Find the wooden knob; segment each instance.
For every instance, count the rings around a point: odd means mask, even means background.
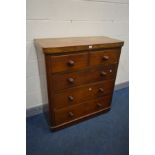
[[[102,71],[100,75],[103,76],[105,76],[107,73],[103,71]]]
[[[72,96],[68,96],[68,99],[71,101],[75,100],[74,99],[74,97]]]
[[[104,89],[103,88],[99,88],[100,93],[101,92],[104,92]]]
[[[68,62],[68,66],[74,66],[75,62],[73,60],[69,60]]]
[[[103,107],[102,106],[102,104],[98,103],[97,106],[99,108]]]
[[[69,117],[73,117],[75,115],[71,112],[68,113]]]
[[[103,56],[102,60],[103,59],[104,60],[108,60],[110,58],[107,56]]]
[[[68,78],[68,82],[73,84],[75,80],[72,78]]]

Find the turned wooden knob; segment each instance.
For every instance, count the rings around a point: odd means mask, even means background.
[[[68,62],[68,66],[74,66],[75,62],[73,60],[69,60]]]
[[[99,88],[100,93],[101,92],[104,92],[104,89],[103,88]]]
[[[68,113],[69,117],[73,117],[75,115],[71,112]]]
[[[97,106],[99,108],[103,107],[102,106],[102,104],[98,103]]]
[[[73,84],[75,80],[72,78],[68,78],[68,82]]]
[[[74,99],[74,97],[72,96],[68,96],[68,99],[71,101],[75,100]]]
[[[104,60],[108,60],[110,58],[107,56],[103,56],[102,60],[103,59]]]
[[[105,76],[107,73],[103,71],[99,74],[102,76]]]

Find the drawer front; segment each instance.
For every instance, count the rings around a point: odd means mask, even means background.
[[[52,76],[52,81],[53,89],[56,91],[65,89],[80,85],[89,83],[94,82],[101,81],[109,79],[111,79],[115,78],[117,67],[117,65],[111,65],[107,66],[103,66],[98,68],[85,70],[86,71],[75,72],[63,74],[56,74]]]
[[[108,108],[112,105],[111,104],[112,95],[107,95],[109,96],[105,96],[101,98],[95,100],[85,103],[85,113],[88,114],[98,111],[103,110],[106,108]]]
[[[106,65],[118,63],[120,54],[120,49],[110,49],[101,51],[90,52],[90,65],[98,65],[102,64]]]
[[[87,67],[88,63],[88,53],[81,53],[79,54],[71,54],[65,55],[55,56],[51,56],[51,64],[50,69],[51,67],[51,72],[56,73],[54,72],[69,71],[79,69],[81,69]]]
[[[95,99],[97,100],[92,100],[87,102],[81,103],[83,104],[78,104],[70,107],[61,109],[59,110],[55,110],[54,115],[55,113],[55,121],[56,125],[57,125],[78,119],[78,118],[92,113],[103,110],[107,108],[110,108],[112,96],[110,94],[109,96],[105,96],[101,98]]]
[[[84,110],[85,107],[84,104],[77,104],[79,105],[75,105],[71,107],[62,109],[60,110],[55,110],[55,121],[56,125],[57,125],[67,122],[71,121],[79,117],[84,115],[85,114],[84,112],[85,108]]]
[[[100,96],[104,96],[104,95],[112,93],[114,85],[114,80],[108,80],[108,81],[96,83],[97,84],[92,84],[85,86],[73,88],[67,90],[60,93],[54,95],[54,107],[57,108],[67,107],[81,102],[86,101],[90,99],[93,99]]]

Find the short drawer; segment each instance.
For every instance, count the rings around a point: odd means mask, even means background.
[[[110,65],[108,66],[104,66],[96,68],[93,68],[77,72],[68,73],[62,74],[56,74],[51,77],[52,78],[52,82],[53,88],[56,92],[57,91],[73,87],[93,82],[101,81],[109,79],[111,79],[115,78],[116,73],[117,69],[117,65]]]
[[[79,105],[75,105],[71,107],[62,109],[60,110],[55,110],[55,121],[56,125],[57,125],[67,122],[71,121],[78,118],[79,117],[84,115],[85,114],[84,111],[85,113],[85,108],[84,104],[77,104]]]
[[[94,113],[94,112],[102,110],[109,108],[110,108],[111,104],[112,95],[107,95],[109,96],[105,96],[95,100],[93,100],[89,102],[85,103],[85,113],[88,114]]]
[[[92,65],[90,66],[103,64],[106,65],[118,63],[120,54],[120,49],[106,49],[108,50],[98,51],[90,52],[90,65]]]
[[[58,109],[56,108],[68,107],[72,105],[76,104],[92,99],[109,94],[111,94],[113,90],[114,84],[114,80],[107,80],[109,81],[94,83],[96,84],[91,84],[83,86],[72,88],[65,90],[60,93],[55,94],[54,97],[54,108]]]
[[[81,53],[77,54],[73,54],[63,55],[55,56],[51,56],[51,64],[50,68],[52,73],[64,71],[69,71],[78,69],[82,69],[86,67],[87,67],[88,63],[88,53]]]

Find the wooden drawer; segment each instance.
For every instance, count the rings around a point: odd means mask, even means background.
[[[38,55],[41,59],[45,59],[45,64],[42,63],[42,61],[38,61],[39,65],[39,71],[41,75],[45,72],[44,68],[46,67],[46,81],[44,77],[40,79],[43,96],[45,97],[48,95],[48,111],[50,128],[54,131],[68,126],[86,119],[101,113],[108,111],[110,108],[111,97],[112,97],[114,85],[121,49],[124,43],[123,41],[113,39],[106,37],[101,36],[97,37],[81,37],[61,38],[35,39],[35,46],[37,50]],[[44,87],[47,81],[47,89],[48,93],[47,95]]]
[[[78,54],[73,54],[63,55],[55,56],[51,56],[51,66],[50,66],[52,74],[53,73],[57,72],[66,71],[66,70],[69,71],[78,69],[82,69],[86,67],[87,67],[88,63],[88,53],[80,53]]]
[[[110,80],[103,82],[99,82],[97,83],[84,86],[73,88],[66,90],[65,90],[60,93],[54,95],[54,107],[57,108],[67,107],[75,104],[83,102],[87,100],[93,99],[100,96],[104,96],[104,95],[112,93],[114,84],[114,80]]]
[[[75,105],[71,106],[67,108],[64,108],[59,110],[55,110],[55,113],[54,111],[56,125],[63,124],[61,123],[66,123],[74,120],[85,116],[86,115],[90,115],[95,112],[104,110],[110,108],[111,103],[111,99],[112,97],[110,94],[109,96],[105,96],[101,98],[99,98],[95,100],[90,100],[90,101]]]
[[[106,109],[104,108],[109,108],[111,104],[112,95],[107,95],[109,96],[105,96],[101,98],[94,100],[93,100],[89,102],[85,103],[85,112],[86,114],[90,114],[95,112],[98,111]]]
[[[104,66],[96,68],[89,69],[77,72],[68,73],[62,74],[56,74],[51,77],[53,82],[52,81],[53,89],[56,91],[65,89],[81,85],[93,82],[101,81],[109,79],[111,79],[115,78],[117,67],[117,65],[111,65],[107,66]]]
[[[64,108],[60,110],[55,110],[55,121],[56,125],[58,125],[62,123],[68,122],[78,118],[79,117],[84,115],[85,109],[83,108],[85,108],[84,104],[77,104],[79,105],[75,105],[73,106],[68,108]]]
[[[90,52],[90,65],[98,65],[102,64],[106,65],[118,63],[120,54],[120,49],[106,49],[108,50],[98,51]]]

